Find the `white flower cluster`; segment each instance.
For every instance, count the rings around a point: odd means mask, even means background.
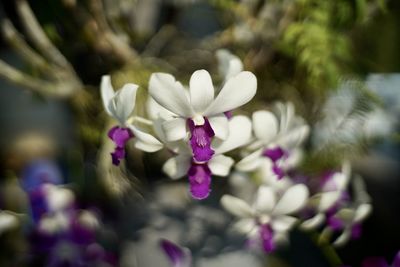
[[[220,90],[215,89],[209,73],[204,70],[198,70],[191,76],[188,88],[184,86],[171,75],[164,73],[154,73],[150,78],[148,91],[149,95],[146,103],[148,118],[133,116],[138,85],[128,84],[114,94],[109,77],[104,75],[101,86],[103,101],[107,113],[118,121],[119,125],[111,129],[108,134],[116,146],[115,151],[111,153],[115,166],[125,157],[125,143],[132,138],[136,147],[147,152],[155,152],[165,147],[174,155],[164,163],[163,170],[172,180],[186,175],[189,179],[191,196],[196,199],[203,199],[209,196],[212,176],[228,176],[233,166],[242,177],[246,175],[245,184],[256,186],[254,198],[245,200],[231,195],[224,195],[221,200],[221,204],[227,211],[240,218],[233,228],[249,235],[250,240],[259,245],[267,252],[273,251],[280,242],[287,240],[287,234],[294,226],[301,224],[302,229],[320,229],[323,222],[327,225],[323,233],[341,231],[342,233],[334,243],[338,245],[359,234],[358,224],[367,216],[371,209],[368,198],[356,199],[356,205],[349,201],[347,186],[350,176],[348,164],[344,164],[343,170],[334,172],[321,178],[319,186],[309,182],[310,178],[300,180],[295,170],[303,156],[302,145],[309,135],[310,128],[302,117],[296,115],[293,103],[277,103],[274,110],[260,110],[253,113],[251,119],[242,115],[232,116],[230,112],[250,101],[256,93],[257,83],[255,75],[247,71],[243,71],[243,65],[239,58],[224,50],[217,51],[220,74],[224,80]],[[235,165],[235,160],[225,153],[241,147],[239,153],[242,157]],[[142,130],[139,126],[141,122],[152,126],[152,133]]]

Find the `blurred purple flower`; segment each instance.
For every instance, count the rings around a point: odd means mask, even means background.
[[[190,251],[187,250],[180,247],[168,240],[164,239],[163,239],[161,240],[160,241],[160,246],[172,264],[172,267],[189,267],[191,264],[191,255]]]

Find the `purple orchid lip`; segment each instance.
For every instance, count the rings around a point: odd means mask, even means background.
[[[189,181],[190,185],[190,191],[193,198],[196,199],[200,200],[204,199],[208,197],[211,190],[210,188],[211,184],[211,172],[207,164],[205,163],[198,163],[192,162],[191,166],[188,172]]]
[[[287,156],[287,152],[279,146],[274,148],[265,149],[263,153],[263,156],[270,158],[273,162],[275,162],[279,160],[283,157],[285,157]]]
[[[190,143],[192,149],[193,155],[194,160],[198,162],[206,162],[211,159],[215,152],[211,147],[211,143],[212,139],[215,135],[215,134],[207,118],[204,118],[204,124],[196,126],[192,119],[187,119],[188,126],[191,132]]]
[[[285,175],[285,173],[283,169],[276,164],[274,164],[272,168],[273,173],[277,176],[278,180],[282,179]]]
[[[262,245],[263,249],[265,253],[269,253],[275,250],[274,236],[274,232],[272,228],[269,224],[262,224],[260,227],[259,232]]]
[[[163,239],[160,241],[160,245],[164,252],[166,254],[173,265],[174,266],[181,266],[181,264],[184,260],[185,255],[183,250],[178,246],[171,242],[165,239]]]
[[[113,141],[116,146],[114,152],[111,153],[112,161],[113,164],[117,166],[119,165],[121,160],[125,158],[125,146],[128,141],[135,136],[129,128],[115,126],[110,129],[108,133],[108,137]]]
[[[114,151],[114,152],[111,153],[112,161],[113,164],[117,166],[120,164],[121,159],[125,158],[125,150],[124,148],[116,147]]]

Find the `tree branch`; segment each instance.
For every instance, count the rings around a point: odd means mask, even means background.
[[[17,11],[20,17],[26,33],[38,50],[49,60],[59,66],[72,71],[73,73],[73,68],[66,59],[52,43],[47,36],[34,15],[32,10],[26,0],[16,0],[16,5]]]
[[[114,33],[108,23],[104,10],[103,4],[101,0],[90,0],[89,5],[90,11],[101,35],[100,36],[104,38],[109,44],[111,49],[117,58],[122,59],[122,61],[131,61],[133,60],[138,56],[135,50],[129,46],[128,42],[127,42]]]
[[[9,19],[4,19],[1,23],[1,30],[4,37],[7,42],[14,50],[14,51],[20,55],[22,59],[27,61],[31,65],[43,71],[49,72],[50,68],[49,64],[35,51],[30,47],[20,35],[17,31]]]
[[[56,90],[57,86],[50,82],[38,79],[32,76],[22,72],[0,59],[0,76],[6,80],[12,83],[26,88],[32,91],[48,96],[59,98],[66,98],[71,96],[71,90],[60,90]]]

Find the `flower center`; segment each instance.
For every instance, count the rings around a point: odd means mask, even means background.
[[[206,162],[210,160],[214,154],[214,150],[211,148],[211,144],[212,138],[215,134],[209,122],[206,118],[203,118],[204,122],[203,125],[196,125],[195,121],[189,118],[187,122],[191,133],[190,142],[193,154],[194,160],[197,162]]]
[[[196,126],[200,126],[204,125],[205,121],[204,117],[200,115],[196,114],[198,115],[195,115],[192,119],[195,125]]]

